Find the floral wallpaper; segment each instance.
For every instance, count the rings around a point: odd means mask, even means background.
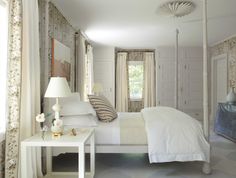
[[[211,48],[211,57],[216,56],[227,53],[229,57],[228,60],[228,86],[231,87],[236,87],[236,37],[232,37],[231,39],[225,40],[225,41],[220,43],[216,45]]]
[[[41,81],[41,91],[42,111],[46,113],[51,112],[51,108],[49,107],[47,101],[49,100],[44,100],[44,94],[46,90],[51,74],[51,59],[52,55],[51,44],[51,40],[53,37],[71,49],[71,68],[74,69],[75,61],[75,32],[77,31],[73,28],[69,22],[57,8],[52,2],[46,3],[46,0],[38,0],[39,12],[39,22],[40,44],[40,65],[41,69],[40,73]],[[45,167],[46,160],[46,156],[45,149],[43,149],[43,155],[42,159],[43,165],[43,172],[46,172],[46,165]],[[73,92],[74,88],[74,70],[71,70],[71,79],[70,86]],[[48,47],[46,46],[46,42],[48,42]],[[48,28],[46,28],[47,26],[48,24]],[[47,20],[46,15],[48,18]]]
[[[18,153],[19,145],[19,127],[20,109],[21,75],[21,51],[22,45],[21,47],[22,38],[21,34],[22,28],[22,4],[21,0],[9,0],[10,13],[9,18],[9,43],[8,72],[8,117],[6,133],[6,142],[5,165],[5,177],[10,178],[15,178],[17,177],[19,161],[19,151]]]
[[[75,61],[75,33],[76,31],[69,22],[57,8],[52,2],[49,2],[48,10],[49,20],[48,32],[45,32],[46,26],[45,15],[46,17],[46,1],[44,0],[38,0],[39,4],[39,18],[40,45],[40,49],[41,71],[41,90],[42,98],[43,100],[44,91],[45,93],[51,74],[51,60],[52,56],[51,51],[51,39],[54,38],[71,49],[71,68],[74,69]],[[73,92],[74,88],[74,79],[75,71],[71,69],[71,80],[70,84],[69,84]],[[48,49],[45,48],[45,34],[48,34]],[[48,53],[48,58],[45,58],[45,53]]]
[[[4,174],[5,168],[5,141],[2,141],[0,144],[0,178],[2,178],[6,175]]]

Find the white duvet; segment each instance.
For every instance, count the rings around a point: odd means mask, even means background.
[[[210,147],[208,143],[205,139],[201,125],[199,122],[188,115],[182,112],[172,108],[166,107],[155,107],[151,108],[144,108],[141,112],[145,121],[145,124],[148,142],[148,147],[149,159],[150,163],[164,162],[181,161],[204,161],[209,162]]]

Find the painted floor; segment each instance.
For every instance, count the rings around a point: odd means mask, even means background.
[[[212,134],[211,138],[212,152],[211,160],[212,170],[212,175],[204,175],[201,170],[202,168],[202,162],[191,162],[179,163],[175,162],[171,163],[153,164],[149,164],[148,158],[147,154],[96,154],[96,169],[95,178],[172,178],[170,177],[177,178],[236,178],[236,144],[220,136]],[[77,154],[67,154],[65,155],[61,155],[55,158],[54,157],[53,170],[56,171],[77,171],[78,166],[77,163]],[[85,161],[89,164],[89,160]],[[88,169],[90,167],[87,165]]]

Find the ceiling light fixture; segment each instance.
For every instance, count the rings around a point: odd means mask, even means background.
[[[185,16],[191,13],[195,8],[195,4],[193,2],[189,1],[181,0],[176,0],[178,1],[173,1],[167,2],[163,4],[158,8],[157,13],[160,14],[168,16],[181,17]]]

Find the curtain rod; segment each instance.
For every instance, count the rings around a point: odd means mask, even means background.
[[[75,35],[81,34],[85,39],[85,43],[91,45],[92,47],[92,45],[89,38],[87,36],[82,30],[77,30],[79,31],[75,32]]]

